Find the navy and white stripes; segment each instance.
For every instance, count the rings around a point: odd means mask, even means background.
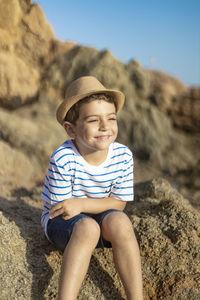
[[[133,201],[133,159],[131,151],[125,146],[116,142],[110,145],[109,151],[106,160],[99,166],[92,166],[87,163],[79,153],[71,140],[68,140],[55,151],[51,157],[48,171],[46,175],[42,197],[45,202],[41,221],[45,230],[49,217],[49,209],[58,202],[74,197],[83,198],[87,197],[90,198],[99,198],[112,197],[124,201]]]

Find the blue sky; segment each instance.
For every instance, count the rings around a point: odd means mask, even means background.
[[[73,41],[80,45],[91,46],[100,50],[105,49],[109,49],[116,58],[125,63],[132,59],[136,59],[144,67],[162,71],[172,75],[189,85],[200,85],[200,0],[129,0],[78,0],[74,1],[64,0],[49,1],[45,0],[31,1],[36,2],[40,5],[44,12],[48,21],[54,29],[55,37],[64,41]]]

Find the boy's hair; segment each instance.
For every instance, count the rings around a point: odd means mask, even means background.
[[[103,100],[107,102],[112,103],[114,104],[116,109],[117,109],[117,106],[115,101],[112,96],[111,96],[107,94],[102,93],[100,94],[93,94],[84,98],[80,100],[72,106],[66,114],[64,121],[67,121],[73,124],[75,124],[77,120],[79,117],[79,111],[82,104],[92,102],[90,101],[99,100]]]

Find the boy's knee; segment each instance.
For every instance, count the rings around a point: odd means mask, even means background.
[[[105,239],[107,239],[112,242],[113,238],[114,240],[117,239],[119,240],[124,239],[122,240],[129,239],[133,234],[133,228],[131,223],[128,217],[125,213],[118,211],[120,212],[113,212],[107,215],[104,219],[102,223],[102,233]]]
[[[82,239],[87,242],[90,241],[98,242],[100,235],[100,228],[97,222],[94,220],[90,218],[84,218],[77,222],[77,223],[74,228],[73,233],[79,240]]]

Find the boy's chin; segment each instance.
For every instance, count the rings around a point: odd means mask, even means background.
[[[112,142],[110,142],[106,141],[108,142],[99,143],[97,147],[97,149],[104,151],[102,150],[108,150],[110,145],[111,145]]]

